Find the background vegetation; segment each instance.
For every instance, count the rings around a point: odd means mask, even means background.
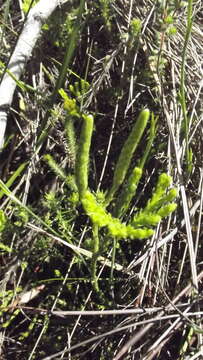
[[[202,304],[202,169],[202,69],[201,65],[202,45],[202,16],[201,1],[159,1],[141,0],[137,1],[101,0],[96,1],[70,0],[61,4],[43,26],[42,34],[25,69],[22,80],[24,86],[17,86],[9,116],[5,144],[0,154],[0,251],[1,273],[0,293],[1,305],[1,359],[11,359],[202,359],[202,332],[201,328]],[[91,272],[93,247],[91,222],[79,201],[74,177],[83,115],[92,114],[95,120],[89,159],[89,186],[100,202],[111,186],[119,154],[142,108],[148,108],[156,124],[151,149],[144,162],[143,173],[136,193],[121,220],[127,224],[138,209],[144,208],[153,194],[160,174],[167,173],[173,178],[173,187],[178,188],[177,210],[156,225],[154,236],[142,240],[126,238],[117,243],[104,229],[100,230],[100,247],[96,267],[99,288],[94,286]],[[0,7],[1,76],[20,35],[31,1],[6,1]],[[151,134],[149,121],[131,163],[130,171],[142,161]],[[112,310],[101,317],[100,311]],[[113,212],[116,196],[109,210]]]

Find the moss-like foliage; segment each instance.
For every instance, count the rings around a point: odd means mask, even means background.
[[[98,203],[97,203],[96,199],[93,194],[88,191],[84,195],[82,202],[84,209],[87,214],[91,219],[93,223],[98,225],[98,227],[107,227],[110,235],[118,238],[119,239],[127,239],[125,238],[137,239],[135,238],[142,239],[147,238],[154,234],[152,229],[137,229],[130,225],[127,225],[119,221],[119,219],[112,217],[112,215],[105,210],[104,206]]]
[[[172,180],[170,176],[164,173],[159,176],[157,185],[152,195],[152,198],[148,202],[145,208],[135,215],[132,222],[132,226],[153,226],[157,225],[160,220],[168,216],[175,210],[177,205],[173,202],[177,195],[177,190],[174,188],[170,189],[167,194],[168,187],[171,185]]]
[[[150,116],[150,113],[148,109],[144,109],[140,114],[135,124],[122,149],[115,169],[112,186],[107,196],[106,200],[107,204],[111,201],[115,193],[123,182],[125,178],[127,172],[133,155],[139,143],[145,129]]]
[[[88,176],[91,140],[94,126],[94,119],[92,115],[81,113],[75,99],[70,98],[61,88],[60,93],[64,101],[64,108],[68,121],[72,123],[71,130],[71,138],[74,138],[75,166],[75,179],[74,194],[78,193],[78,198],[82,205],[85,213],[90,218],[92,226],[92,247],[93,251],[92,262],[92,276],[94,288],[98,291],[97,272],[97,260],[104,245],[100,246],[100,235],[99,230],[102,228],[106,229],[106,234],[103,238],[103,242],[113,239],[119,240],[136,239],[142,240],[151,237],[154,233],[154,227],[165,217],[169,215],[176,209],[176,205],[173,201],[177,195],[177,191],[173,188],[169,189],[171,185],[172,180],[170,176],[164,173],[160,175],[156,186],[144,209],[140,210],[129,219],[127,224],[121,220],[130,207],[130,203],[136,194],[136,190],[142,175],[144,165],[150,151],[155,133],[155,122],[153,114],[151,116],[151,123],[148,141],[139,165],[134,168],[126,180],[132,158],[145,130],[150,117],[150,111],[147,109],[142,110],[137,119],[128,137],[123,146],[115,168],[112,184],[109,190],[105,192],[99,191],[94,195],[88,187]],[[63,173],[50,156],[45,156],[46,159],[56,174],[65,180],[69,177]],[[78,118],[82,119],[82,125],[78,144],[75,144],[75,139],[73,121]],[[119,188],[121,188],[121,193],[117,195]],[[69,142],[69,135],[67,139]],[[112,213],[108,210],[111,209]]]
[[[88,173],[89,157],[89,153],[93,128],[93,116],[91,115],[83,115],[83,121],[80,138],[79,143],[79,145],[76,158],[75,173],[76,177],[76,182],[78,189],[80,198],[82,199],[84,194],[87,189],[88,183]]]

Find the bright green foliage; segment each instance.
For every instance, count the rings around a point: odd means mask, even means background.
[[[130,26],[131,35],[135,37],[140,33],[142,24],[141,20],[137,18],[133,18],[131,21]]]
[[[20,335],[18,339],[20,341],[22,341],[29,337],[29,336],[35,327],[37,323],[38,325],[40,322],[40,318],[39,320],[37,315],[32,319],[32,323],[31,321],[28,327],[28,330],[20,333]]]
[[[177,207],[177,204],[173,203],[169,204],[168,204],[160,208],[157,213],[163,218],[168,216],[173,212],[174,212]]]
[[[163,218],[168,216],[175,210],[177,205],[174,203],[170,203],[177,197],[177,190],[174,188],[170,189],[166,195],[166,192],[171,183],[171,177],[164,173],[160,175],[158,181],[157,186],[154,192],[153,191],[152,199],[149,200],[147,206],[136,215],[134,217],[132,223],[133,226],[153,226],[157,225],[159,221]]]
[[[20,206],[19,206],[15,209],[17,220],[14,222],[15,226],[20,227],[28,223],[29,219],[29,214],[26,209]]]
[[[64,102],[64,109],[68,112],[69,116],[71,116],[80,117],[79,110],[79,109],[76,103],[76,99],[73,99],[69,97],[63,89],[61,89],[58,91],[62,98],[63,98]]]
[[[28,10],[29,12],[30,7],[32,7],[40,0],[23,0],[22,3],[22,9],[25,14],[27,14]]]
[[[5,329],[12,323],[20,311],[19,309],[16,310],[12,312],[11,316],[8,319],[8,309],[11,304],[14,297],[15,296],[21,292],[22,292],[22,288],[18,287],[16,287],[14,293],[14,290],[4,290],[0,292],[0,309],[1,323],[1,327]],[[6,316],[5,321],[3,320],[5,314]]]
[[[135,217],[132,223],[135,226],[155,226],[160,222],[161,218],[161,216],[157,214],[144,212],[142,212],[135,216]]]
[[[75,207],[78,203],[75,198],[75,203],[69,199],[69,194],[70,192],[68,188],[64,195],[52,191],[46,194],[43,203],[46,209],[46,215],[45,220],[47,225],[51,227],[51,226],[56,228],[60,231],[61,235],[65,238],[70,242],[72,242],[68,234],[70,230],[72,222],[74,221],[75,215]],[[71,197],[76,193],[72,192]]]
[[[165,173],[164,173],[160,175],[158,181],[156,188],[153,194],[151,199],[149,200],[147,205],[146,208],[147,211],[150,212],[156,211],[160,206],[160,202],[162,202],[162,198],[164,194],[165,195],[167,189],[170,185],[172,181],[171,177]],[[174,194],[175,196],[175,193],[173,189]]]
[[[1,233],[4,229],[6,224],[6,217],[3,211],[4,210],[0,210],[0,231]]]
[[[91,218],[92,222],[97,224],[99,227],[103,227],[108,225],[111,220],[111,215],[106,212],[104,207],[100,204],[98,204],[94,196],[91,192],[87,191],[86,191],[83,196],[82,200],[81,201],[85,210],[85,211],[90,218]]]
[[[143,229],[137,229],[131,226],[132,225],[127,225],[120,223],[118,219],[115,219],[108,227],[110,235],[114,237],[126,239],[126,238],[135,239],[144,239],[148,238],[154,234],[154,231],[151,229],[141,228]]]
[[[173,16],[169,15],[164,18],[164,22],[167,24],[173,24],[174,22],[174,20]]]
[[[142,171],[140,168],[136,167],[135,167],[126,184],[119,198],[117,204],[116,202],[115,210],[114,212],[116,217],[119,217],[125,213],[128,209],[131,201],[136,192],[137,187],[140,179],[142,175]]]
[[[29,163],[25,162],[21,164],[14,172],[7,181],[6,184],[7,187],[10,188],[16,179],[16,178],[20,176],[27,165]],[[4,193],[3,191],[0,191],[0,200],[3,197]]]
[[[75,165],[75,175],[76,189],[72,187],[73,192],[69,199],[69,204],[74,208],[80,200],[82,204],[85,212],[91,220],[92,224],[92,241],[88,240],[88,248],[91,244],[92,253],[93,251],[91,269],[93,285],[96,291],[99,291],[97,275],[97,260],[101,250],[105,248],[106,244],[100,245],[100,236],[99,229],[105,227],[110,238],[114,238],[114,248],[115,246],[115,240],[126,239],[144,239],[148,238],[154,234],[153,227],[157,225],[163,217],[170,215],[176,209],[176,204],[172,203],[177,194],[176,189],[171,189],[167,192],[168,188],[171,183],[171,178],[166,174],[161,174],[156,187],[146,207],[137,214],[134,217],[128,224],[124,223],[118,218],[125,215],[130,205],[131,200],[135,196],[137,187],[141,178],[144,166],[152,145],[156,130],[155,128],[156,122],[152,113],[147,145],[138,166],[134,168],[124,186],[123,185],[134,153],[140,141],[150,116],[149,109],[142,110],[131,132],[123,146],[115,168],[112,186],[107,194],[99,190],[95,196],[88,188],[88,172],[90,153],[89,155],[94,122],[92,115],[81,114],[75,99],[70,99],[64,90],[60,89],[60,94],[64,100],[64,108],[67,112],[68,130],[67,139],[70,143],[69,137],[73,137],[73,152],[76,152]],[[46,155],[45,158],[53,170],[63,181],[67,181],[67,177],[50,155]],[[78,145],[76,145],[73,122],[74,117],[82,118],[82,126]],[[57,218],[63,233],[65,229],[68,225],[63,216],[60,216],[60,210],[57,210]],[[111,203],[116,192],[120,186],[123,186],[123,190],[115,203]],[[75,96],[80,95],[79,83],[70,89]],[[113,211],[113,215],[105,209],[110,203]],[[108,236],[103,239],[107,241]]]
[[[49,165],[53,170],[59,177],[60,179],[65,180],[66,178],[66,176],[63,170],[62,169],[56,162],[50,154],[46,154],[45,156],[44,154],[44,160],[48,162]]]
[[[47,162],[50,167],[54,172],[61,180],[65,181],[68,186],[72,191],[76,191],[77,189],[74,177],[71,175],[66,175],[65,171],[61,168],[50,154],[46,154],[45,156],[44,154],[44,160],[47,161]]]
[[[82,100],[81,99],[89,89],[90,88],[90,84],[86,81],[84,79],[80,79],[80,81],[75,82],[74,85],[70,84],[69,87],[69,89],[73,95],[77,98],[78,101]]]
[[[1,252],[4,251],[2,252],[7,252],[8,253],[12,252],[12,249],[6,245],[0,242],[0,248]]]
[[[110,235],[122,239],[128,238],[135,239],[137,238],[140,239],[148,238],[149,236],[153,235],[153,230],[149,229],[136,229],[130,225],[122,224],[119,219],[113,218],[111,214],[107,212],[104,207],[100,204],[98,204],[93,194],[88,191],[86,191],[82,199],[82,203],[86,213],[91,218],[92,222],[100,227],[107,227]]]
[[[67,116],[65,119],[65,131],[68,147],[69,156],[71,157],[71,161],[75,164],[76,152],[76,140],[74,126],[73,120],[71,117]]]
[[[81,200],[85,211],[91,219],[93,223],[98,225],[98,227],[107,227],[110,235],[122,239],[129,238],[133,239],[137,238],[142,239],[152,236],[154,232],[152,229],[142,228],[143,227],[149,227],[156,226],[161,219],[171,214],[176,208],[176,204],[172,203],[166,204],[167,200],[172,200],[176,197],[177,193],[175,189],[171,189],[169,197],[168,195],[163,196],[171,182],[171,178],[166,174],[162,174],[159,178],[157,186],[153,194],[152,199],[148,203],[145,209],[136,215],[130,225],[122,224],[119,219],[112,217],[112,215],[106,211],[104,205],[97,203],[95,196],[91,192],[87,191],[83,194],[82,200]],[[135,174],[142,175],[136,169]]]
[[[152,112],[151,111],[150,125],[149,134],[147,144],[144,150],[144,152],[140,162],[139,161],[139,166],[142,170],[144,168],[145,164],[151,150],[156,133],[156,123],[158,119],[154,117],[154,113]]]
[[[130,164],[131,160],[136,148],[138,145],[145,129],[149,118],[150,117],[150,113],[148,109],[143,109],[145,110],[142,110],[134,126],[123,147],[120,155],[114,172],[113,183],[112,187],[109,192],[107,196],[106,202],[108,205],[111,201],[115,193],[123,182],[124,180]]]
[[[139,143],[145,129],[150,116],[149,110],[145,109],[141,112],[135,124],[122,149],[115,168],[112,187],[106,194],[100,190],[95,196],[88,189],[88,177],[89,155],[94,122],[92,115],[81,114],[77,106],[75,99],[70,99],[64,90],[60,90],[60,94],[64,100],[64,108],[67,112],[67,118],[72,127],[70,130],[74,138],[74,142],[73,147],[76,152],[75,167],[75,175],[76,189],[72,187],[73,192],[69,199],[69,203],[74,208],[80,200],[86,213],[91,220],[92,224],[92,241],[90,241],[93,253],[91,266],[93,285],[96,291],[99,290],[97,278],[97,260],[101,251],[99,228],[106,228],[109,235],[115,239],[145,239],[153,235],[154,231],[152,228],[158,224],[162,218],[171,214],[176,209],[176,204],[172,203],[177,195],[177,191],[173,188],[166,192],[171,184],[171,177],[164,173],[160,175],[157,185],[152,195],[145,208],[135,215],[133,219],[127,224],[120,221],[119,217],[124,216],[130,205],[131,200],[135,196],[137,187],[141,178],[143,169],[145,163],[152,145],[156,130],[155,128],[156,122],[153,115],[151,117],[151,124],[146,148],[138,166],[134,168],[123,187],[123,184],[131,162],[132,157]],[[78,145],[76,147],[73,123],[74,116],[82,118],[82,126]],[[50,166],[61,179],[66,181],[67,177],[49,154],[45,158]],[[114,216],[106,209],[113,199],[116,192],[121,185],[123,189],[115,204],[111,204]],[[57,217],[61,227],[65,229],[67,225],[57,210]],[[71,89],[75,96],[80,94],[79,88],[75,86]],[[101,246],[105,249],[105,243]],[[69,143],[69,134],[67,138]]]
[[[173,36],[177,34],[177,28],[174,26],[170,26],[167,30],[167,32],[169,36]]]
[[[87,189],[88,183],[88,174],[89,156],[89,152],[91,143],[91,139],[93,130],[93,116],[91,115],[85,115],[84,113],[83,118],[83,122],[80,136],[78,149],[76,159],[75,174],[76,178],[76,182],[78,189],[80,198],[82,199],[83,195]]]

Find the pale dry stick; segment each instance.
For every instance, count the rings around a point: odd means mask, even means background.
[[[203,124],[203,116],[201,116],[199,121],[198,122],[195,126],[193,131],[189,139],[189,143],[191,143],[192,139],[193,139],[198,128],[198,126],[199,128],[202,122]],[[203,87],[203,83],[202,81],[202,85]]]
[[[125,116],[132,105],[134,101],[133,102],[134,96],[133,97],[134,80],[135,82],[134,75],[137,58],[139,46],[139,44],[136,49],[131,70],[130,81],[129,91],[127,105],[125,111]],[[141,36],[143,36],[150,19],[155,8],[155,4],[153,4],[153,5],[145,19],[142,26]]]
[[[199,360],[202,359],[202,350],[199,351],[195,354],[192,356],[185,358],[185,360],[197,360],[195,359]]]
[[[176,62],[177,64],[179,59],[174,59],[173,55],[172,57],[171,55],[171,70],[172,88],[172,92],[171,97],[172,95],[171,104],[171,109],[169,109],[170,113],[173,114],[174,119],[173,128],[176,128],[176,141],[177,155],[180,159],[181,158],[182,150],[180,143],[181,135],[180,137],[182,126],[180,112],[180,107],[179,107],[176,99],[178,98],[177,87],[177,83],[179,83],[179,70],[176,64]],[[170,54],[173,54],[173,49],[170,48],[170,42],[168,42],[168,45]],[[173,145],[171,142],[171,146]]]
[[[162,273],[163,278],[162,279],[162,284],[163,288],[165,284],[166,283],[169,269],[171,256],[172,253],[173,241],[171,241],[169,247],[168,255],[167,259],[166,270],[163,270]],[[166,242],[163,246],[161,262],[161,265],[159,273],[159,275],[162,268],[163,268],[164,256],[166,257],[167,251],[167,246]],[[167,223],[167,228],[166,230],[167,232],[170,231],[171,225],[171,220],[172,216],[170,214],[170,216]],[[158,287],[156,287],[156,291],[158,291]],[[173,222],[174,224],[175,222],[175,218]],[[160,274],[159,277],[160,278],[161,278]]]
[[[157,304],[156,303],[159,287],[159,282],[160,282],[162,287],[163,287],[164,281],[164,274],[165,274],[163,266],[165,254],[166,252],[166,244],[164,244],[163,249],[161,255],[161,259],[159,259],[159,255],[158,251],[157,254],[155,256],[155,262],[157,270],[157,275],[159,280],[155,285],[154,295],[153,298],[153,304]]]
[[[68,346],[66,346],[61,354],[61,357],[62,359],[65,354],[71,347],[70,343],[73,336],[78,325],[82,315],[80,314],[78,314],[78,317],[72,330],[70,335],[69,336]],[[85,309],[85,308],[88,303],[92,293],[92,291],[90,291],[87,297],[83,306],[83,309]]]
[[[188,205],[186,193],[185,188],[182,182],[182,170],[179,157],[177,155],[177,150],[176,146],[175,137],[172,126],[171,125],[170,116],[167,110],[166,98],[163,98],[164,110],[167,122],[172,143],[175,151],[175,155],[177,167],[177,172],[180,183],[180,194],[181,192],[183,210],[185,222],[187,238],[187,243],[189,251],[190,265],[191,271],[191,275],[193,286],[193,296],[198,294],[199,288],[198,290],[197,270],[195,249],[193,239],[190,219],[190,215]],[[201,347],[203,342],[203,337],[201,333],[198,333],[198,341],[200,345]],[[197,322],[201,326],[200,318],[196,318]],[[199,310],[199,306],[197,304],[197,310]]]
[[[166,282],[168,277],[169,271],[171,260],[173,244],[173,239],[172,239],[169,245],[168,255],[166,265],[166,269],[164,274],[163,285],[164,286]],[[171,221],[172,217],[170,214],[170,216],[167,223],[167,230],[165,231],[169,232],[171,227],[172,226],[176,223],[176,216],[174,217],[172,225],[171,225]],[[167,247],[165,243],[164,246],[164,253],[167,253]]]
[[[163,347],[170,339],[173,335],[174,333],[181,325],[182,324],[181,317],[178,317],[168,328],[158,339],[148,350],[147,352],[148,354],[141,360],[151,360],[160,352]],[[186,310],[182,313],[185,314],[188,316],[187,311],[188,310]],[[198,314],[199,316],[199,313]]]
[[[68,348],[65,352],[69,352],[79,348],[80,347],[87,345],[93,342],[93,341],[97,341],[108,336],[110,336],[125,330],[130,329],[137,326],[148,324],[147,326],[151,327],[152,326],[158,322],[179,317],[179,315],[173,314],[175,315],[171,315],[154,318],[151,319],[133,323],[129,325],[124,326],[120,328],[114,329],[110,331],[104,333],[100,335],[94,336],[91,338],[87,340],[83,341],[78,344],[74,345],[69,349]],[[48,360],[57,359],[60,355],[64,354],[64,351],[64,350],[44,358],[41,360]],[[195,314],[193,313],[189,314],[188,315],[192,316]],[[142,334],[144,334],[144,332],[140,333],[142,338]],[[202,315],[202,311],[201,313],[197,313],[199,314]],[[113,360],[116,360],[116,358],[113,358]],[[140,336],[138,340],[139,342],[140,338]]]
[[[117,117],[119,104],[119,98],[117,98],[115,107],[113,121],[110,134],[107,148],[103,166],[102,169],[102,171],[99,180],[98,187],[98,191],[100,188],[105,172],[110,151],[114,133],[114,129],[116,124]],[[121,81],[124,75],[124,74],[126,59],[127,49],[127,45],[124,46],[123,55],[123,60],[121,66]],[[128,17],[128,22],[127,27],[129,30],[130,24],[132,13],[132,5],[133,1],[131,0],[130,3],[130,7]]]
[[[176,283],[178,285],[180,283],[182,275],[183,269],[184,269],[185,261],[188,249],[188,244],[186,243],[184,250],[183,256],[182,257],[180,266],[178,275]]]
[[[192,122],[194,115],[198,100],[202,101],[201,100],[200,96],[202,95],[201,93],[203,86],[203,80],[201,80],[199,84],[199,87],[197,93],[195,97],[195,99],[192,110],[190,118],[190,128],[192,123]],[[200,116],[200,119],[197,124],[196,124],[194,129],[190,137],[189,138],[189,143],[191,142],[197,130],[197,129],[200,125],[203,120],[203,116]],[[203,77],[203,72],[202,75]]]
[[[23,11],[23,7],[22,0],[18,0],[21,13],[21,17],[23,22],[25,18],[25,15]]]
[[[185,189],[185,188],[182,182],[182,170],[180,162],[176,145],[175,137],[173,129],[171,123],[170,116],[167,110],[167,106],[165,98],[163,98],[164,110],[164,111],[166,118],[170,136],[174,149],[177,168],[178,176],[180,183],[180,191],[182,200],[184,216],[186,228],[188,246],[189,248],[190,261],[192,280],[195,291],[196,292],[198,293],[197,270],[196,265],[196,260],[195,256],[193,240],[191,228],[190,217]]]
[[[196,238],[195,243],[195,255],[197,258],[197,254],[200,241],[200,235],[202,223],[202,219],[203,199],[203,168],[201,168],[200,171],[200,183],[198,192],[200,196],[200,206],[198,219],[197,230]]]
[[[172,102],[171,100],[169,107],[170,105],[169,114],[170,112],[172,118],[171,121],[171,126],[174,130],[176,127],[176,136],[177,156],[180,160],[183,153],[184,153],[183,148],[180,144],[180,134],[182,126],[181,123],[181,117],[180,117],[178,105],[176,100],[178,96],[176,88],[176,84],[178,80],[176,77],[175,72],[179,75],[179,71],[177,68],[175,64],[175,60],[177,64],[179,60],[178,58],[174,59],[173,54],[173,49],[170,48],[171,42],[169,38],[168,43],[168,52],[166,52],[166,55],[171,58],[171,75],[173,87],[172,94]],[[187,252],[187,247],[186,245],[184,252],[184,253],[179,271],[178,278],[176,283],[178,284],[180,279],[182,275],[182,271],[184,263],[184,260],[186,256]],[[168,269],[170,265],[169,259],[168,260]],[[172,242],[170,246],[172,252]],[[169,142],[171,143],[170,136],[169,138]]]
[[[197,94],[194,94],[195,98],[195,100],[192,108],[192,112],[190,117],[189,130],[191,130],[192,121],[195,113],[196,112],[195,110],[198,100],[202,100],[200,98],[201,92],[203,85],[203,80],[201,80],[199,86],[199,90],[198,88]],[[203,116],[200,116],[200,118],[196,125],[195,126],[193,131],[188,140],[188,144],[190,144],[192,141],[195,135],[195,134],[200,127],[203,122]],[[183,145],[183,154],[185,151],[185,142]],[[190,102],[193,102],[191,98]]]
[[[51,311],[51,314],[56,316],[63,317],[63,318],[67,316],[79,316],[77,315],[86,316],[100,316],[119,315],[139,315],[137,314],[144,315],[150,315],[160,311],[164,311],[165,313],[165,307],[156,307],[146,308],[143,307],[139,308],[128,309],[118,310],[80,310],[72,311],[74,310],[68,311]],[[177,305],[177,308],[181,308],[189,305],[191,304],[186,303],[185,304],[181,304]],[[39,311],[48,312],[50,312],[43,309],[39,309]],[[171,308],[167,311],[175,311],[175,310]],[[27,308],[29,311],[29,307],[22,307],[26,310]],[[35,309],[34,307],[33,310]],[[195,313],[190,313],[193,314]]]
[[[76,321],[71,333],[70,336],[69,342],[70,342],[72,338],[79,323],[81,316],[82,315],[79,315],[77,320]],[[86,305],[87,305],[90,298],[92,294],[92,290],[91,290],[88,295],[83,306],[83,310],[85,309]],[[81,244],[84,236],[85,235],[86,227],[85,227],[84,231],[82,233],[79,243],[79,248]]]
[[[109,74],[109,70],[110,70],[114,60],[119,52],[120,51],[120,47],[119,47],[115,50],[111,53],[112,54],[106,56],[99,60],[95,59],[91,54],[88,54],[90,58],[93,58],[96,62],[96,64],[102,63],[102,71],[99,77],[96,79],[93,78],[92,84],[93,82],[93,84],[91,88],[86,94],[89,94],[89,96],[85,102],[85,106],[86,108],[91,104],[93,100],[93,96],[98,92],[103,82],[108,79]],[[95,72],[92,74],[95,75],[99,70]]]
[[[138,342],[153,326],[153,323],[149,323],[148,325],[141,329],[138,333],[131,337],[129,341],[125,344],[113,360],[119,360],[129,349],[130,348]],[[172,305],[173,307],[182,296],[187,294],[189,291],[193,291],[193,284],[191,285],[189,285],[184,289],[176,296],[174,300],[172,300],[172,304],[170,303],[167,305],[165,309],[167,310],[171,308]],[[203,275],[203,271],[198,275],[197,280],[199,281],[202,279]],[[162,311],[157,317],[158,318],[164,314]]]
[[[175,138],[174,130],[171,121],[171,117],[168,111],[168,106],[166,101],[166,97],[164,95],[162,85],[159,77],[156,71],[157,69],[153,67],[155,66],[150,64],[151,69],[153,72],[159,94],[162,100],[163,109],[169,131],[169,135],[174,149],[177,168],[177,172],[180,185],[180,191],[182,200],[184,216],[186,228],[187,238],[189,250],[191,272],[194,289],[198,294],[198,290],[197,273],[195,259],[194,246],[193,242],[189,212],[187,201],[187,198],[184,185],[183,184],[182,168],[181,167],[180,160],[178,155],[178,151]],[[147,48],[146,43],[143,48],[147,54]],[[163,43],[163,51],[165,47]]]
[[[0,87],[0,150],[3,146],[4,142],[4,136],[6,128],[8,113],[12,102],[15,89],[17,85],[15,81],[19,81],[24,69],[27,62],[30,57],[37,40],[39,38],[42,25],[53,12],[60,4],[60,0],[54,0],[50,1],[44,0],[40,0],[30,11],[27,18],[12,55],[9,62],[7,69],[9,72],[6,71],[1,82]]]
[[[171,260],[173,247],[174,239],[171,239],[171,241],[169,245],[168,256],[166,268],[165,279],[164,284],[165,284],[167,279],[169,275],[169,272]],[[166,244],[163,245],[166,246]]]
[[[104,163],[103,165],[101,174],[99,180],[98,186],[98,190],[99,190],[102,183],[102,182],[105,172],[110,151],[113,138],[115,125],[116,125],[117,116],[119,104],[119,100],[117,99],[115,108],[114,113],[113,121],[112,123],[111,130],[110,134],[107,148],[105,156]]]
[[[130,4],[128,16],[127,27],[128,38],[129,36],[129,30],[132,17],[132,12],[133,0],[130,0]],[[128,48],[126,44],[124,47],[123,56],[124,54],[124,60],[122,61],[121,70],[121,81],[123,77],[124,76],[124,72],[126,63],[125,59],[127,52],[127,50]]]
[[[145,289],[146,291],[147,284],[149,284],[149,276],[152,271],[153,271],[154,263],[154,258],[155,260],[154,254],[151,254],[150,259],[146,258],[144,262],[142,263],[139,277],[141,282],[142,281],[144,280],[144,283],[141,291],[141,295],[139,299],[139,304],[143,304],[142,303],[145,293]],[[156,241],[154,240],[153,240],[154,243]],[[145,275],[145,270],[146,272],[146,274]],[[155,235],[154,238],[155,239]],[[147,272],[146,270],[147,269]]]
[[[192,303],[188,305],[187,309],[186,309],[182,312],[170,299],[165,290],[161,284],[161,279],[159,276],[159,283],[161,287],[161,289],[165,297],[174,309],[180,316],[180,318],[174,321],[164,333],[158,337],[158,338],[148,350],[147,353],[150,353],[142,360],[152,360],[154,357],[160,350],[169,339],[169,335],[171,334],[172,335],[177,328],[178,323],[180,323],[178,327],[179,327],[182,322],[181,319],[185,319],[188,323],[189,324],[193,325],[193,323],[188,317],[188,312],[191,308],[193,305]],[[197,315],[200,316],[200,311],[196,312]],[[156,256],[157,260],[158,263],[158,256]]]
[[[118,310],[62,310],[55,310],[51,311],[47,309],[42,308],[38,308],[30,306],[22,305],[18,303],[14,307],[13,305],[13,309],[17,308],[21,308],[24,311],[28,311],[36,313],[47,314],[63,318],[71,316],[98,316],[100,317],[112,315],[120,316],[127,315],[125,316],[132,315],[151,315],[156,313],[162,311],[166,314],[166,313],[169,315],[170,311],[171,312],[177,311],[173,308],[169,309],[166,311],[166,310],[165,306],[153,307],[148,307],[130,308]],[[176,308],[180,309],[188,306],[192,304],[187,302],[185,303],[178,304],[177,303]],[[193,311],[192,313],[188,313],[188,316],[192,316],[194,313]],[[121,323],[126,322],[126,318],[125,320]],[[89,293],[88,296],[89,298]]]

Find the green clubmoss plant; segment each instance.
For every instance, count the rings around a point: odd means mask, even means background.
[[[171,183],[171,178],[166,174],[162,174],[159,179],[155,190],[145,209],[138,214],[138,220],[134,219],[131,223],[127,224],[121,222],[118,217],[129,208],[132,197],[135,195],[136,189],[142,174],[142,169],[149,151],[155,131],[155,126],[154,117],[151,126],[148,144],[140,163],[142,167],[135,167],[126,184],[116,205],[114,213],[117,217],[113,217],[107,210],[108,205],[111,203],[117,190],[124,182],[134,152],[139,143],[147,124],[150,114],[149,110],[145,109],[140,114],[133,128],[122,149],[115,169],[112,186],[103,201],[98,202],[96,196],[88,190],[88,173],[89,153],[93,128],[93,117],[89,115],[83,115],[83,122],[76,159],[76,166],[75,173],[79,196],[85,212],[91,220],[93,232],[92,278],[94,287],[98,292],[99,288],[96,273],[97,261],[100,251],[99,229],[103,227],[107,229],[107,234],[113,239],[145,239],[153,235],[154,231],[152,227],[156,225],[160,221],[162,217],[168,216],[176,207],[175,203],[170,203],[176,196],[176,190],[170,190],[167,195],[166,192]]]
[[[71,120],[80,118],[82,122],[80,135],[78,143],[75,147],[76,152],[75,169],[75,181],[76,187],[73,191],[74,197],[78,198],[82,205],[85,213],[91,221],[92,231],[92,261],[91,270],[93,286],[98,293],[99,290],[97,272],[97,262],[98,258],[105,247],[101,240],[106,241],[113,247],[112,265],[115,259],[115,250],[120,240],[133,239],[143,240],[148,238],[154,234],[153,226],[156,226],[161,219],[171,214],[175,210],[176,205],[173,201],[177,195],[177,191],[174,189],[167,190],[171,185],[171,178],[166,174],[161,174],[156,187],[147,203],[146,207],[134,214],[127,224],[120,219],[125,215],[130,206],[132,199],[136,194],[136,190],[142,175],[144,166],[151,148],[155,133],[155,126],[156,122],[152,114],[147,145],[137,167],[136,165],[126,180],[132,158],[145,130],[150,117],[150,111],[147,109],[142,110],[130,134],[124,144],[117,162],[115,169],[111,188],[105,193],[101,191],[94,193],[88,188],[88,175],[89,169],[91,140],[94,126],[94,120],[92,115],[81,113],[74,99],[72,99],[62,90],[60,93],[64,101],[64,109],[67,113],[67,117]],[[66,181],[67,176],[54,161],[50,155],[46,155],[45,159],[47,160],[51,167],[59,177]],[[115,201],[115,193],[121,188],[121,195]],[[101,227],[105,230],[100,232]],[[113,265],[112,270],[111,274],[113,274]],[[73,125],[72,130],[75,131]]]

